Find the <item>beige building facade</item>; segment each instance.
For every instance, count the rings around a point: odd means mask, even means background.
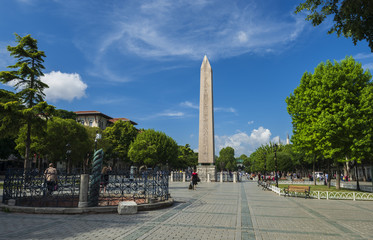
[[[110,126],[116,122],[117,121],[128,121],[132,123],[133,125],[137,125],[138,124],[126,118],[113,118],[109,116],[98,111],[76,111],[75,113],[77,116],[76,121],[80,123],[85,126],[94,127],[98,127],[102,129],[102,130],[106,129],[106,127]]]

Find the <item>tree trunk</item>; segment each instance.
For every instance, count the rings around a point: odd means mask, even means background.
[[[316,185],[316,179],[315,170],[315,166],[316,156],[313,162],[313,174],[312,172],[313,175],[314,185]]]
[[[330,159],[328,159],[327,162],[328,166],[328,170],[327,175],[328,173],[328,178],[326,179],[327,181],[327,186],[329,190],[330,188],[330,184],[331,176],[330,163]]]
[[[355,172],[356,182],[357,186],[356,184],[356,190],[360,191],[359,181],[358,174],[358,165],[357,161],[355,161],[356,165],[355,163]]]
[[[30,154],[31,136],[31,122],[29,118],[28,117],[27,127],[26,140],[25,144],[26,146],[25,153],[24,168],[25,170],[30,168]]]
[[[366,182],[367,180],[365,168],[362,160],[361,164],[363,175],[363,181]]]
[[[339,190],[340,188],[340,177],[341,173],[340,168],[337,163],[337,167],[336,182],[336,189]]]

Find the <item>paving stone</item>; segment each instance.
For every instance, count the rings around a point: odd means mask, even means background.
[[[365,201],[335,200],[323,200],[285,197],[279,196],[269,191],[262,191],[255,182],[227,183],[201,183],[195,191],[187,190],[188,183],[172,182],[170,186],[171,195],[175,201],[172,207],[158,210],[139,212],[135,215],[119,215],[115,213],[82,214],[70,215],[48,214],[41,214],[45,209],[38,214],[12,213],[0,212],[0,239],[147,239],[225,239],[271,239],[373,239],[373,203]]]

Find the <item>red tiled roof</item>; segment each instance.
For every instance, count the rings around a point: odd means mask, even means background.
[[[133,125],[137,125],[137,123],[130,120],[126,118],[113,118],[108,121],[114,123],[117,121],[128,121],[132,123]]]
[[[106,118],[108,119],[112,119],[113,118],[109,116],[98,111],[77,111],[73,112],[76,113],[78,115],[101,115]]]

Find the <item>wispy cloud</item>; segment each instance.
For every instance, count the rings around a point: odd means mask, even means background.
[[[76,38],[76,44],[92,61],[98,73],[109,80],[118,81],[126,81],[130,79],[120,77],[112,67],[110,55],[115,54],[128,58],[150,61],[172,61],[176,59],[191,60],[199,60],[206,54],[212,59],[228,58],[248,53],[269,54],[283,51],[290,44],[299,37],[307,23],[302,15],[296,15],[292,13],[293,9],[289,9],[288,14],[272,12],[263,4],[259,1],[247,0],[249,1],[202,0],[198,1],[182,0],[175,1],[167,0],[137,1],[127,1],[113,0],[108,4],[104,4],[99,1],[93,1],[92,6],[71,0],[59,1],[59,3],[71,12],[75,18],[81,18],[85,21],[77,21],[77,27],[85,32]],[[92,20],[99,28],[92,32],[79,24],[92,24]],[[83,11],[87,7],[91,9],[97,7],[97,11]],[[94,17],[91,13],[95,13]]]
[[[359,53],[355,55],[352,57],[356,60],[360,60],[364,59],[373,58],[373,54],[371,53]]]
[[[215,107],[214,110],[214,112],[225,112],[232,113],[236,113],[236,110],[233,108],[232,107],[228,108]]]
[[[181,112],[166,112],[157,114],[159,116],[174,117],[181,117],[185,116],[185,113]]]
[[[373,63],[367,63],[369,64],[364,64],[362,67],[365,69],[373,70]]]
[[[261,51],[268,48],[279,49],[283,45],[295,40],[303,30],[305,23],[303,17],[292,15],[289,11],[290,19],[279,16],[270,16],[266,10],[257,5],[254,1],[240,2],[213,1],[189,1],[185,0],[173,1],[156,0],[149,2],[139,2],[133,5],[114,9],[113,20],[118,23],[118,28],[111,32],[108,38],[103,41],[99,49],[102,53],[111,47],[117,48],[120,44],[121,51],[149,58],[158,58],[182,56],[193,59],[200,59],[203,54],[207,54],[212,58],[224,58],[243,54],[249,52]]]
[[[254,123],[254,121],[248,121],[248,125],[250,125]]]
[[[193,102],[186,101],[181,103],[180,102],[180,106],[186,107],[194,109],[197,109],[198,111],[199,107],[199,106],[195,104],[191,103]]]

